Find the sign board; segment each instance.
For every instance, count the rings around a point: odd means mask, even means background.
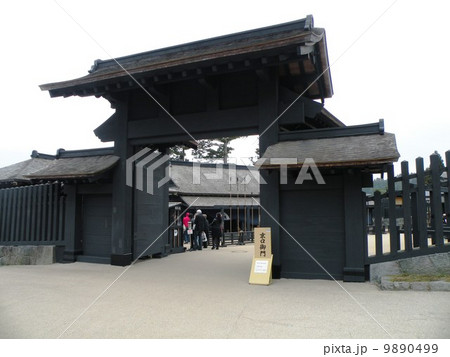
[[[272,278],[272,274],[271,272],[273,256],[271,254],[270,258],[253,258],[250,276],[249,281],[250,284],[267,285],[271,284]]]
[[[273,257],[271,249],[271,227],[264,227],[262,228],[255,228],[254,233],[254,241],[255,247],[249,281],[250,284],[269,285],[272,279],[272,274],[271,270]]]
[[[256,258],[260,258],[269,257],[272,255],[271,244],[271,227],[259,227],[254,229],[254,249],[255,247],[254,256]]]

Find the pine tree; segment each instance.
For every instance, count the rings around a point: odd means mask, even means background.
[[[258,145],[255,150],[255,156],[251,158],[250,157],[250,161],[251,161],[253,165],[258,161],[259,158],[260,160],[260,150]]]
[[[225,137],[212,140],[209,139],[199,140],[197,149],[193,151],[194,157],[201,160],[206,160],[211,161],[223,159],[224,164],[227,164],[230,153],[235,149],[228,144],[233,140],[239,138],[236,136],[232,137]]]
[[[431,166],[430,166],[425,170],[424,177],[425,184],[427,187],[431,187],[432,181]],[[441,156],[438,152],[439,151],[434,151],[434,153],[432,154],[438,155],[439,159],[439,175],[441,175],[445,170],[445,165],[443,160]]]
[[[186,157],[186,147],[183,145],[180,145],[176,146],[170,147],[169,151],[169,155],[171,160],[179,160],[184,161]]]

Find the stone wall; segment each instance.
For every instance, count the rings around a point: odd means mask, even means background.
[[[55,263],[56,258],[55,251],[55,246],[38,246],[25,245],[21,246],[0,246],[0,265],[37,265],[50,264]]]
[[[440,253],[422,256],[381,263],[373,264],[370,265],[370,281],[380,283],[382,277],[393,275],[406,274],[421,274],[425,275],[444,274],[450,274],[450,252],[445,253]]]

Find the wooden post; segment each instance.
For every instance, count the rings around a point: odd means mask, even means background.
[[[18,207],[17,201],[18,197],[18,193],[17,189],[13,189],[11,190],[12,196],[12,202],[10,210],[11,214],[11,218],[12,222],[11,227],[11,241],[16,241],[17,234],[16,230],[17,224],[16,225],[17,219],[17,205]]]
[[[447,191],[445,203],[445,212],[447,215],[447,220],[450,220],[450,150],[445,153],[446,163],[447,182],[446,183]]]
[[[5,224],[4,221],[4,198],[4,194],[5,190],[4,189],[0,189],[0,244],[4,241],[3,228]]]
[[[413,248],[415,247],[419,247],[420,242],[418,232],[419,234],[418,219],[418,212],[417,208],[418,204],[417,195],[417,191],[412,191],[411,194],[411,205],[412,227],[412,242]]]
[[[420,248],[423,249],[428,247],[427,219],[427,213],[425,191],[424,163],[423,158],[420,157],[416,159],[417,188],[417,219],[418,233]]]
[[[48,209],[49,185],[43,185],[42,188],[43,188],[42,193],[42,220],[40,236],[39,240],[42,241],[46,240],[46,237],[48,233],[48,227],[47,223],[48,213]]]
[[[408,162],[403,160],[401,164],[402,180],[402,197],[403,211],[404,227],[405,251],[411,251],[413,247],[412,245],[411,228],[411,201],[410,194],[409,171]]]
[[[77,250],[76,246],[77,236],[77,218],[79,218],[77,215],[77,208],[76,185],[65,185],[64,189],[66,196],[65,218],[64,219],[65,223],[64,238],[65,244],[64,259],[72,262],[76,260]]]
[[[232,228],[232,210],[231,201],[231,197],[230,199],[230,216],[229,214],[230,224],[229,222],[230,226],[230,230],[228,231],[232,232],[233,231]]]
[[[58,232],[59,212],[59,183],[55,183],[51,186],[53,186],[53,200],[52,204],[53,208],[52,225],[52,241],[57,241],[58,239]]]
[[[5,196],[4,217],[5,217],[4,222],[5,225],[3,229],[4,229],[4,240],[6,241],[10,241],[11,239],[11,234],[10,236],[11,228],[11,189],[6,189],[5,194],[6,198]]]
[[[32,192],[31,207],[30,205],[31,211],[30,234],[30,240],[34,242],[37,240],[36,232],[35,227],[36,229],[36,217],[38,209],[37,204],[37,199],[36,201],[37,196],[37,192],[38,186],[34,186]]]
[[[431,198],[432,202],[431,209],[433,220],[434,238],[436,246],[443,246],[443,223],[442,216],[443,218],[441,197],[440,172],[440,160],[438,155],[432,154],[430,157],[430,163],[432,178],[432,187]]]
[[[26,192],[24,201],[25,207],[26,216],[24,217],[25,223],[25,229],[24,240],[32,242],[31,237],[30,231],[31,219],[31,212],[32,214],[31,207],[32,192],[33,188],[30,186],[25,188],[25,192]]]
[[[258,90],[259,104],[258,108],[259,132],[259,148],[261,157],[269,146],[278,142],[278,133],[279,129],[278,122],[274,123],[278,114],[278,75],[275,68],[271,68],[259,73],[258,84]],[[261,218],[260,225],[263,227],[270,227],[272,232],[273,274],[273,278],[280,278],[281,271],[280,248],[280,227],[279,176],[279,172],[275,170],[271,172],[262,169],[260,173],[262,178],[267,183],[260,185],[260,205],[264,208],[261,212]]]
[[[58,204],[59,206],[59,210],[58,227],[59,227],[57,240],[60,241],[64,241],[64,232],[65,226],[64,222],[65,204],[65,197],[60,195]]]
[[[111,264],[122,266],[130,264],[132,260],[133,229],[132,218],[133,207],[132,188],[126,185],[126,161],[132,154],[132,149],[128,142],[128,97],[126,96],[113,102],[116,109],[117,129],[116,138],[114,150],[116,155],[120,157],[120,161],[114,171],[112,202],[112,211]]]
[[[1,189],[0,192],[0,242],[5,242],[6,240],[5,232],[6,224],[6,207],[5,209],[7,190],[5,189]]]
[[[16,188],[17,196],[17,202],[16,215],[17,219],[15,235],[15,240],[18,242],[22,241],[23,237],[23,226],[24,228],[23,221],[23,214],[22,209],[24,205],[23,202],[24,192],[23,188],[18,187],[20,188]]]
[[[394,170],[394,166],[390,163],[387,168],[388,178],[388,186],[389,208],[389,221],[390,243],[390,254],[395,255],[399,249],[398,232],[396,222],[396,199]]]
[[[376,255],[377,256],[382,256],[383,252],[382,241],[383,240],[382,233],[382,218],[381,199],[381,195],[379,191],[375,191],[374,196],[374,213],[375,233]]]
[[[47,233],[44,240],[48,241],[52,239],[52,221],[54,213],[54,209],[53,205],[54,197],[53,186],[51,183],[48,187],[48,195],[49,193],[47,205],[48,210],[47,221],[46,226],[47,224]]]
[[[42,223],[43,223],[42,217],[43,213],[43,185],[39,185],[37,189],[37,214],[36,235],[36,241],[40,241],[41,239],[42,231],[43,227]]]

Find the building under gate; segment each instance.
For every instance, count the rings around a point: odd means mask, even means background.
[[[221,212],[224,218],[224,232],[251,232],[254,226],[260,226],[259,190],[258,171],[254,166],[247,166],[231,164],[218,164],[181,161],[170,161],[170,176],[172,184],[169,188],[169,202],[180,202],[182,208],[190,213],[194,213],[196,209],[201,209],[211,223],[217,212]]]
[[[324,100],[333,94],[324,29],[314,27],[312,15],[301,20],[108,60],[96,60],[87,76],[62,82],[42,85],[40,89],[48,91],[52,97],[67,96],[95,96],[107,99],[116,112],[94,131],[103,142],[114,141],[114,154],[120,158],[113,171],[111,190],[111,242],[108,253],[113,265],[128,265],[136,257],[164,251],[164,241],[156,236],[167,228],[168,220],[161,207],[168,207],[168,185],[158,187],[157,182],[163,182],[168,163],[141,150],[146,147],[163,152],[175,144],[194,145],[196,139],[258,134],[260,151],[267,162],[261,168],[261,176],[265,183],[260,185],[261,225],[272,227],[273,272],[274,278],[285,277],[330,278],[311,258],[292,244],[291,235],[314,256],[336,278],[352,281],[364,281],[364,210],[361,187],[371,185],[371,172],[384,170],[384,165],[398,159],[394,135],[386,134],[379,124],[347,127],[324,109]],[[293,180],[305,162],[304,150],[316,160],[326,185],[309,180],[298,186]],[[131,187],[135,179],[153,184],[140,190]],[[296,159],[286,163],[278,158]],[[133,172],[139,174],[147,177],[132,177]]]
[[[112,212],[112,171],[119,161],[112,148],[67,151],[60,148],[54,156],[33,151],[30,159],[0,169],[0,246],[52,245],[56,247],[57,262],[70,262],[77,261],[100,263],[110,263],[111,246]],[[166,211],[171,227],[160,236],[165,240],[164,249],[151,254],[162,255],[186,251],[183,244],[181,222],[179,218],[181,211],[189,211],[193,214],[198,207],[206,214],[210,223],[217,212],[222,211],[225,218],[224,232],[234,232],[234,239],[238,239],[237,231],[247,231],[246,238],[251,238],[251,228],[259,224],[259,185],[255,178],[257,171],[254,167],[223,165],[175,161],[170,161],[169,205]]]

